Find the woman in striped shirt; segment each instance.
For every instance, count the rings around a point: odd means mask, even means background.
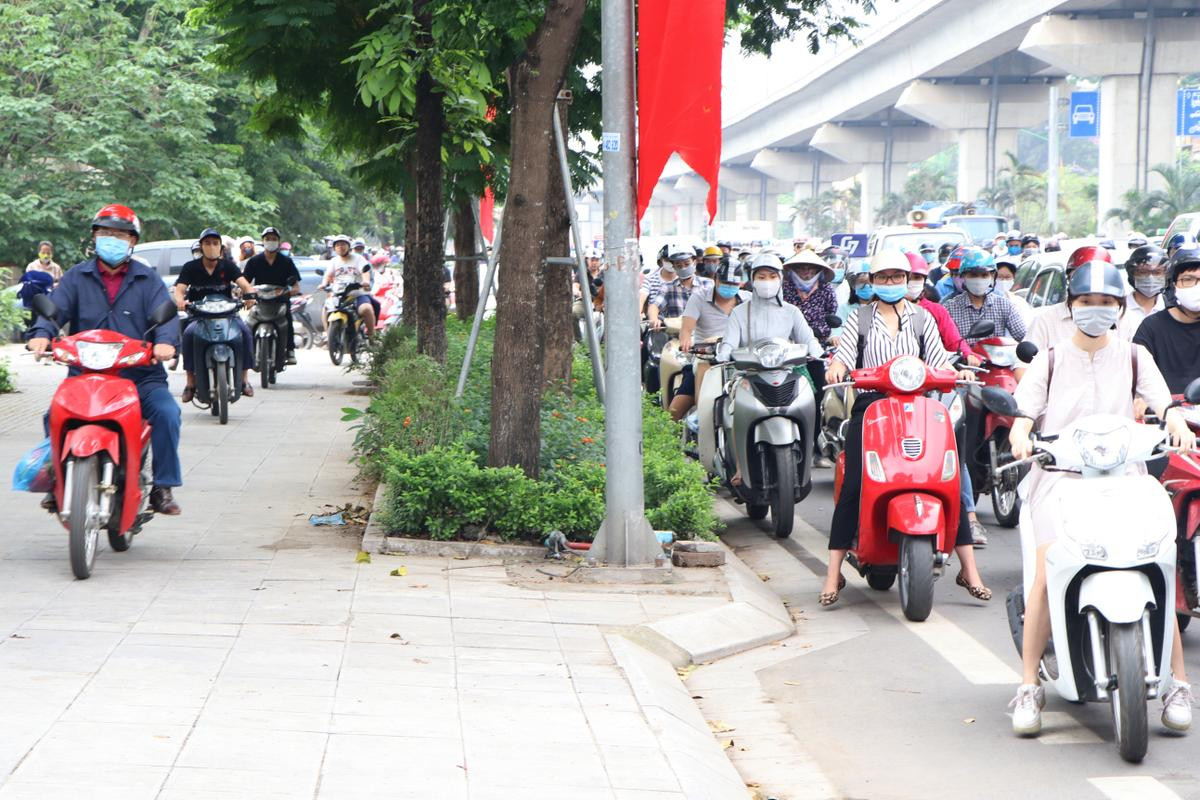
[[[842,382],[852,369],[877,367],[900,355],[918,356],[933,368],[952,368],[952,357],[943,346],[936,322],[932,315],[906,299],[910,269],[907,257],[898,251],[881,251],[873,255],[869,269],[876,301],[857,306],[845,322],[838,346],[826,374],[827,384]],[[859,523],[862,461],[862,424],[866,407],[884,396],[877,392],[863,392],[858,394],[849,422],[846,439],[843,482],[831,523],[830,558],[826,579],[819,601],[823,607],[836,602],[845,583],[841,573],[841,565],[856,536]],[[989,600],[992,594],[983,584],[976,568],[967,514],[961,514],[955,548],[963,566],[955,582],[979,600]],[[860,353],[858,316],[871,313],[872,319]],[[961,380],[973,380],[973,373],[965,369],[958,374]]]

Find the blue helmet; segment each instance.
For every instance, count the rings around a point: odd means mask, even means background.
[[[984,270],[992,272],[996,272],[996,264],[995,257],[991,254],[978,247],[972,247],[967,249],[966,253],[962,256],[959,267],[959,273],[975,270]]]
[[[1174,250],[1185,249],[1192,249],[1198,246],[1194,237],[1190,234],[1186,232],[1179,232],[1172,235],[1168,241],[1164,244],[1164,248],[1170,256]]]

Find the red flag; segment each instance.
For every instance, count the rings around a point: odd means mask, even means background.
[[[485,186],[484,195],[479,204],[479,214],[481,233],[485,240],[485,244],[491,244],[494,240],[494,196],[490,186]]]
[[[721,146],[721,60],[724,37],[725,0],[641,0],[638,5],[638,54],[637,61],[638,125],[638,221],[642,218],[668,159],[676,151],[709,184],[707,207],[710,223],[716,212]]]

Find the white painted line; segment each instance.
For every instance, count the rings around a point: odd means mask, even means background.
[[[866,598],[898,620],[933,649],[962,674],[965,679],[976,685],[1020,685],[1020,675],[1012,668],[960,627],[935,611],[923,622],[912,622],[904,618],[896,592],[882,594],[882,600],[875,600],[876,591],[867,590]],[[824,562],[828,559],[827,539],[802,520],[797,519],[793,539],[816,558]],[[850,568],[848,580],[861,580]]]
[[[1105,740],[1088,728],[1082,725],[1067,712],[1043,711],[1042,716],[1043,727],[1041,734],[1036,737],[1039,743],[1051,745],[1063,745],[1086,744],[1091,745],[1104,744]]]
[[[1111,800],[1181,800],[1180,796],[1173,792],[1157,780],[1150,777],[1130,776],[1093,778],[1088,781]]]

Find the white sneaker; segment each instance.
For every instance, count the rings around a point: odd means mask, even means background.
[[[1170,730],[1181,732],[1187,731],[1190,727],[1192,719],[1192,709],[1193,699],[1190,684],[1175,682],[1163,697],[1162,724]]]
[[[1041,732],[1041,711],[1045,704],[1045,692],[1043,686],[1031,684],[1022,684],[1018,689],[1017,694],[1008,706],[1012,711],[1012,721],[1014,734],[1025,736],[1032,736]]]

